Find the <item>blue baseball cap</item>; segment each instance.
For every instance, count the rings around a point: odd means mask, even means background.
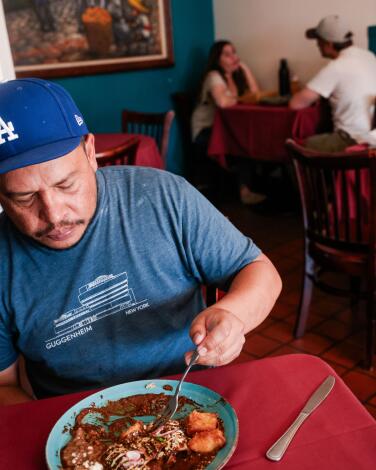
[[[81,137],[89,133],[82,115],[72,98],[66,90],[58,84],[37,78],[26,78],[7,81],[0,84],[0,175],[15,169],[48,161],[65,155],[75,149],[80,143]]]

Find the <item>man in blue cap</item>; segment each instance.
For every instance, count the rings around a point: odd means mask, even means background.
[[[14,403],[32,399],[20,386],[17,372],[20,356],[24,357],[34,396],[38,398],[112,385],[131,380],[156,377],[181,371],[196,345],[200,353],[199,363],[203,365],[227,364],[239,355],[247,333],[261,323],[271,309],[281,289],[281,281],[275,269],[266,256],[181,177],[155,169],[115,166],[97,170],[93,135],[89,133],[82,115],[68,93],[59,85],[39,79],[21,79],[0,84],[0,203],[4,209],[0,221],[0,403]],[[201,293],[201,284],[217,284],[228,288],[228,294],[213,306],[206,308]]]

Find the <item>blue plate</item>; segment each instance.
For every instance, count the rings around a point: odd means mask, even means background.
[[[109,400],[117,400],[121,398],[139,394],[158,393],[172,394],[178,384],[177,380],[143,380],[123,384],[111,387],[91,395],[82,400],[68,410],[55,424],[49,435],[45,449],[47,463],[50,470],[61,470],[60,450],[70,441],[71,435],[66,431],[73,427],[77,414],[83,409],[92,406],[101,407],[106,405]],[[207,470],[216,470],[222,468],[228,461],[234,452],[238,441],[238,420],[235,411],[225,399],[215,392],[205,387],[190,383],[184,382],[182,387],[181,394],[197,403],[203,411],[213,412],[217,413],[223,422],[226,439],[226,445],[218,453],[213,461],[208,465]],[[186,405],[179,416],[185,416],[193,409]],[[171,386],[174,390],[168,391],[162,388],[167,385]],[[150,421],[150,417],[143,417],[144,421]]]

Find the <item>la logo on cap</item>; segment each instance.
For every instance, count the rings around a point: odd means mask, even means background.
[[[0,116],[0,145],[6,143],[6,141],[11,141],[19,138],[18,134],[14,133],[14,127],[12,122],[10,120],[7,124]],[[8,135],[7,139],[4,139],[3,137],[4,133]]]
[[[74,116],[76,121],[79,126],[81,126],[83,123],[84,122],[82,117],[81,117],[76,114]]]

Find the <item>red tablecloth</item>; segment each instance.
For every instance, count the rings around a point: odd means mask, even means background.
[[[229,108],[217,109],[208,150],[209,155],[217,159],[220,164],[225,166],[225,155],[249,157],[265,161],[286,161],[288,157],[285,147],[286,138],[304,139],[315,133],[320,117],[320,106],[314,106],[297,111],[292,110],[287,107],[275,107],[255,105],[237,105]]]
[[[100,153],[104,151],[118,146],[127,142],[131,137],[137,136],[140,141],[135,160],[135,165],[140,166],[153,167],[159,169],[163,169],[164,165],[158,148],[155,140],[151,137],[141,134],[113,133],[99,133],[95,135],[95,144],[96,152]]]
[[[320,359],[313,356],[298,354],[276,357],[190,373],[188,381],[209,387],[222,395],[233,405],[238,416],[240,429],[238,446],[226,468],[244,470],[278,469],[299,470],[370,470],[375,468],[376,456],[376,422],[332,369]],[[0,468],[12,470],[45,470],[44,449],[48,435],[56,420],[71,406],[89,393],[81,393],[0,408]],[[293,421],[313,391],[330,374],[335,375],[336,383],[328,398],[306,421],[296,435],[285,455],[279,463],[268,461],[265,456],[265,452]]]

